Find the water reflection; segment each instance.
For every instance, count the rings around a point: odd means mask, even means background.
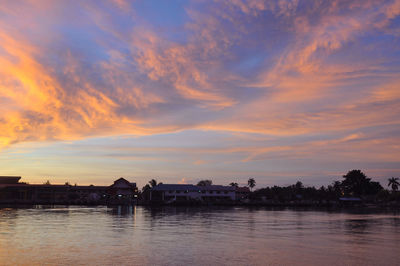
[[[104,207],[54,206],[36,206],[32,208],[0,208],[0,264],[10,265],[21,264],[37,265],[46,264],[69,265],[112,265],[116,264],[143,265],[266,265],[270,264],[291,265],[308,265],[313,264],[336,265],[341,264],[350,265],[398,265],[400,260],[398,251],[400,235],[400,217],[398,213],[364,213],[304,210],[226,207],[212,208],[197,207],[193,208],[181,207],[170,207],[154,208],[127,206]]]
[[[108,212],[114,215],[121,216],[130,216],[135,215],[136,210],[136,206],[134,206],[128,205],[130,206],[124,205],[118,205],[120,206],[115,206],[109,207],[107,208],[111,211]]]
[[[372,220],[364,219],[347,219],[349,220],[345,220],[345,224],[347,231],[347,233],[352,234],[366,234],[370,232],[366,229],[368,229],[369,223],[372,223]]]

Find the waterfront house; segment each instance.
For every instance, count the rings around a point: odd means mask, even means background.
[[[212,185],[208,185],[210,186],[199,186],[200,190],[198,191],[201,193],[201,197],[202,201],[207,202],[212,202],[231,201],[235,201],[236,199],[236,188],[232,186]]]
[[[7,204],[116,204],[122,204],[133,203],[136,201],[137,193],[136,183],[131,183],[122,178],[118,179],[110,186],[96,186],[92,185],[88,186],[81,186],[65,184],[64,185],[42,184],[32,184],[20,183],[19,181],[21,177],[0,177],[0,203]]]
[[[160,184],[150,189],[150,196],[149,200],[152,202],[167,202],[165,203],[174,202],[178,202],[196,200],[200,200],[199,195],[199,187],[189,184]]]
[[[0,186],[4,185],[17,184],[20,182],[18,181],[22,178],[19,176],[0,176]]]
[[[167,203],[175,203],[192,201],[199,202],[219,202],[234,201],[236,198],[235,187],[229,186],[212,185],[208,186],[197,186],[190,184],[159,184],[150,190],[150,202]]]
[[[106,193],[108,197],[109,200],[114,203],[123,202],[132,202],[137,200],[138,190],[136,184],[137,183],[132,183],[121,177],[121,178],[117,179],[112,185],[108,187]]]

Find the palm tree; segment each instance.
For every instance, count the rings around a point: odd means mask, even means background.
[[[253,179],[255,178],[250,178],[248,181],[248,185],[251,190],[252,190],[256,183],[257,182]]]
[[[234,182],[232,182],[228,185],[235,187],[238,187],[238,183]]]
[[[152,188],[156,186],[157,186],[157,181],[155,179],[151,179],[149,182],[149,183]]]
[[[391,187],[393,191],[397,191],[400,185],[399,180],[399,178],[391,177],[393,178],[389,178],[388,181],[389,181],[388,186],[392,186]]]

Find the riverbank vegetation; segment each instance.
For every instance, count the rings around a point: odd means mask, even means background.
[[[247,185],[250,191],[245,200],[241,201],[242,204],[283,205],[348,205],[371,204],[393,205],[400,206],[400,192],[398,191],[400,186],[399,178],[390,177],[384,187],[379,182],[373,180],[365,175],[361,170],[350,170],[347,174],[343,175],[342,180],[338,180],[327,186],[322,186],[318,188],[314,186],[305,186],[300,180],[294,184],[286,186],[270,186],[258,189],[254,189],[256,182],[255,178],[249,178]],[[213,181],[208,179],[199,181],[197,185],[200,186],[211,185]],[[239,186],[237,182],[232,182],[228,185],[238,188]],[[145,192],[153,186],[146,185],[143,190]],[[148,183],[154,185],[155,180],[152,180]]]
[[[381,203],[400,202],[400,193],[398,192],[399,182],[399,178],[390,178],[387,185],[390,189],[385,189],[380,183],[369,178],[360,170],[351,170],[345,175],[343,175],[343,179],[339,181],[335,181],[330,185],[317,188],[313,186],[305,186],[299,181],[292,185],[282,187],[277,186],[262,188],[256,190],[250,194],[250,201],[260,201],[274,203],[318,203],[322,204],[326,203],[343,202],[348,202]]]

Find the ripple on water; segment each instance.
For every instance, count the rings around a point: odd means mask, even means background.
[[[39,265],[46,264],[69,265],[110,265],[115,264],[148,265],[215,265],[265,265],[270,264],[293,265],[339,265],[398,265],[400,261],[399,249],[400,243],[400,218],[398,214],[387,213],[373,214],[358,214],[339,212],[280,210],[236,208],[171,208],[117,207],[113,208],[101,207],[58,206],[52,207],[39,206],[35,208],[21,209],[0,209],[0,265]]]

